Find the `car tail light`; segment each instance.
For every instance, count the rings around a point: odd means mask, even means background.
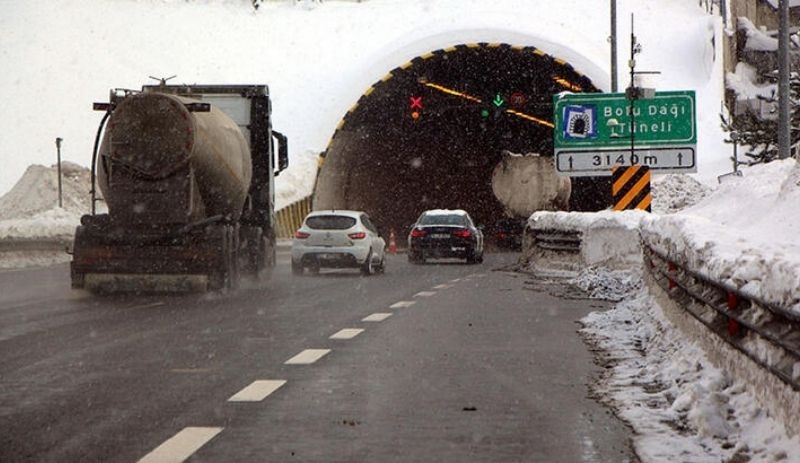
[[[305,239],[309,237],[310,235],[309,233],[303,232],[299,230],[295,233],[294,237],[297,239]]]
[[[367,236],[365,232],[355,232],[357,233],[352,233],[348,234],[348,237],[352,239],[357,240],[363,239]]]
[[[415,228],[411,230],[410,236],[413,238],[421,237],[426,235],[427,231],[417,228]]]
[[[464,229],[459,229],[452,232],[453,235],[463,238],[468,238],[472,236],[472,234],[470,230]]]

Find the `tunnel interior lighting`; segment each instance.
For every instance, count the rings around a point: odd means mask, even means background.
[[[471,95],[437,84],[426,81],[421,81],[421,83],[427,87],[434,89],[447,94],[455,96],[474,102],[478,103],[482,103],[481,99]]]
[[[553,128],[555,127],[552,122],[511,109],[506,109],[505,112],[514,116],[522,118],[546,127]]]
[[[564,78],[559,76],[553,76],[553,81],[554,81],[563,87],[572,91],[579,92],[583,92],[583,87],[577,84],[575,84]]]

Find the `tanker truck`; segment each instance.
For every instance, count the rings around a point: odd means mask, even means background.
[[[271,128],[271,104],[267,85],[166,85],[164,81],[159,85],[144,85],[140,91],[113,89],[108,103],[95,103],[94,109],[106,112],[96,133],[92,165],[92,212],[82,217],[74,238],[71,266],[71,287],[99,291],[151,291],[218,290],[236,288],[241,274],[264,278],[275,264],[274,178],[288,166],[287,139]],[[108,208],[108,213],[97,213],[97,185]]]

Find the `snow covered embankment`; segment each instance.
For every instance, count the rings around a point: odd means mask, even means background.
[[[708,260],[689,258],[689,267],[707,262],[717,262],[716,268],[733,268],[742,247],[747,245],[752,234],[738,230],[739,244],[726,253],[720,252],[720,234],[726,227],[680,227],[685,223],[709,224],[720,219],[703,217],[709,210],[737,215],[746,223],[753,217],[739,209],[726,207],[725,203],[739,201],[745,193],[751,206],[756,198],[776,197],[774,172],[759,173],[780,168],[776,166],[748,169],[743,185],[730,184],[720,188],[698,204],[674,215],[660,215],[637,212],[584,214],[578,213],[537,213],[531,217],[526,235],[538,230],[570,232],[578,231],[582,238],[580,251],[564,258],[562,253],[532,249],[530,235],[524,252],[534,273],[547,273],[553,260],[563,272],[566,261],[574,283],[589,291],[592,296],[624,301],[610,311],[593,314],[583,320],[587,339],[601,348],[609,365],[597,391],[638,433],[635,447],[644,461],[779,461],[800,454],[800,443],[793,404],[800,403],[798,394],[747,359],[689,316],[657,287],[642,288],[640,233],[648,240],[660,243],[672,253],[683,252],[688,256],[705,256]],[[665,193],[657,210],[676,210],[707,195],[676,177],[660,187]],[[799,294],[791,279],[783,278],[772,286],[782,288],[780,294]],[[696,197],[692,201],[670,195],[688,192]],[[787,180],[782,188],[783,196],[789,196],[786,185],[798,182]],[[790,228],[791,220],[785,220],[776,230]],[[767,208],[755,204],[757,212],[767,214]],[[787,428],[795,435],[787,438]]]
[[[58,179],[56,166],[47,167],[39,165],[30,165],[24,175],[11,190],[0,198],[0,268],[12,268],[49,265],[70,260],[64,249],[71,241],[81,216],[91,209],[91,200],[89,192],[90,178],[89,170],[69,162],[62,162],[62,207],[58,207]]]

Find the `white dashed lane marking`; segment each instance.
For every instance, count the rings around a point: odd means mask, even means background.
[[[434,291],[422,291],[416,294],[415,293],[415,297],[429,297],[434,295],[437,293]]]
[[[439,290],[452,288],[454,286],[451,284],[439,284],[441,285],[434,286],[433,289]]]
[[[392,315],[391,313],[374,313],[370,315],[361,320],[364,322],[380,322],[386,319]]]
[[[182,462],[188,458],[197,450],[223,430],[221,427],[187,427],[182,430],[138,461],[141,463],[177,463]]]
[[[347,328],[349,329],[343,329],[336,333],[330,336],[329,339],[333,339],[344,340],[351,339],[357,336],[365,330],[363,329]]]
[[[290,365],[299,365],[312,364],[319,360],[330,352],[330,349],[307,349],[298,354],[285,362],[285,364]]]
[[[228,399],[228,401],[235,402],[256,402],[261,401],[274,392],[287,382],[284,380],[257,380]]]
[[[416,301],[400,301],[395,303],[390,306],[391,309],[402,308],[410,307],[410,306],[414,305]]]

